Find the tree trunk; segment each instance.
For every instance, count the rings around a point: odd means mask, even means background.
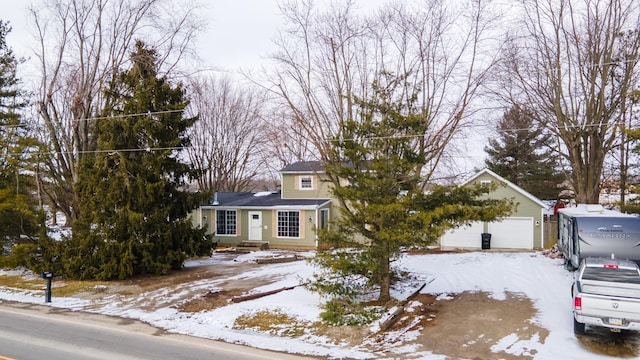
[[[390,259],[388,244],[384,243],[379,244],[380,248],[380,255],[378,259],[378,263],[379,283],[380,289],[378,301],[379,304],[384,304],[391,300],[390,292],[391,282]]]

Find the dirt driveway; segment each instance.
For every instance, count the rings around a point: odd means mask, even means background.
[[[456,359],[522,359],[523,357],[535,355],[535,349],[511,349],[507,347],[503,350],[496,348],[496,343],[502,339],[513,337],[523,341],[539,338],[544,340],[548,335],[548,330],[531,323],[537,312],[530,299],[513,294],[508,294],[505,300],[492,299],[490,294],[481,292],[468,293],[464,292],[430,303],[433,314],[426,317],[432,320],[424,324],[424,328],[418,342],[436,354],[443,354]]]

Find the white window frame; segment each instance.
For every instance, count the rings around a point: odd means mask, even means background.
[[[314,187],[313,176],[309,175],[303,175],[299,177],[299,189],[302,190],[313,190]]]
[[[215,231],[216,236],[233,236],[233,237],[237,236],[238,228],[238,213],[236,209],[216,209],[215,217],[216,225],[216,233]],[[219,221],[218,212],[224,212],[225,214],[225,224],[224,222],[225,233],[217,233],[220,226]],[[233,232],[226,232],[230,230],[228,221],[230,220],[229,215],[233,213],[234,221],[233,228]]]
[[[301,215],[300,211],[294,210],[277,210],[276,217],[276,234],[278,238],[286,238],[299,239],[301,234]],[[297,236],[291,236],[291,225],[292,219],[289,217],[294,214],[297,214]],[[283,216],[286,212],[286,219],[281,217],[282,214]]]

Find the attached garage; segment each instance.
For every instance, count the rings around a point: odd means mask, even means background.
[[[441,248],[460,248],[481,249],[481,233],[491,233],[490,247],[501,249],[528,249],[545,248],[543,227],[544,211],[548,208],[543,202],[524,190],[488,169],[483,169],[464,184],[470,184],[475,182],[484,183],[497,182],[500,186],[494,191],[486,195],[493,198],[513,199],[517,205],[515,211],[508,217],[501,221],[488,223],[476,222],[447,232],[440,239]]]

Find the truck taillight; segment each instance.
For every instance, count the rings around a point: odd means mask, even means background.
[[[607,268],[618,269],[618,265],[608,264],[603,265],[604,268]]]
[[[574,308],[577,310],[581,310],[582,307],[581,302],[581,297],[575,297],[574,300]]]

